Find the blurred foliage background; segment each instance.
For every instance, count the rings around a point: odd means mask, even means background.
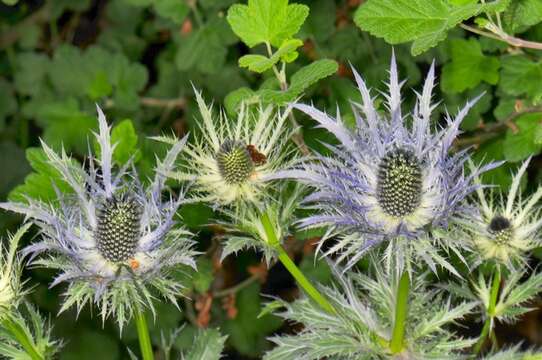
[[[154,154],[162,150],[158,144],[147,140],[148,136],[171,133],[181,136],[194,129],[197,113],[192,89],[201,89],[206,99],[226,108],[228,114],[235,114],[239,99],[251,97],[257,89],[274,88],[273,72],[255,73],[238,66],[238,58],[249,53],[265,53],[263,48],[250,49],[235,36],[226,19],[227,10],[236,0],[22,0],[14,5],[0,4],[0,200],[32,196],[47,199],[55,195],[50,183],[58,175],[49,171],[39,147],[40,138],[58,150],[62,145],[79,161],[84,161],[96,123],[95,103],[99,104],[114,125],[113,136],[122,140],[124,152],[115,155],[127,158],[137,151],[137,166],[145,176],[154,164]],[[436,90],[443,102],[438,111],[454,112],[469,99],[485,94],[462,125],[463,134],[456,144],[457,149],[472,145],[476,161],[507,160],[505,165],[487,174],[485,180],[506,188],[510,183],[510,172],[524,159],[534,156],[525,186],[537,185],[542,175],[542,103],[542,51],[518,47],[455,27],[437,46],[420,54],[407,43],[394,46],[402,78],[406,78],[405,106],[413,106],[412,88],[418,87],[431,62],[435,60],[440,80]],[[182,207],[181,214],[186,225],[197,234],[199,250],[204,251],[190,285],[189,299],[180,302],[183,312],[170,305],[160,305],[156,322],[151,321],[153,337],[158,344],[162,335],[185,323],[185,329],[173,344],[179,350],[190,345],[198,327],[218,328],[228,336],[226,359],[256,359],[270,345],[264,338],[276,332],[292,331],[291,326],[272,316],[257,318],[265,299],[261,294],[293,299],[299,291],[285,269],[277,264],[268,271],[257,253],[244,252],[219,264],[221,228],[208,225],[216,214],[207,206],[196,204]],[[363,0],[298,0],[310,6],[310,13],[297,37],[303,40],[298,59],[286,68],[289,75],[306,65],[321,59],[334,59],[338,64],[337,72],[303,91],[302,100],[333,113],[337,105],[347,121],[351,120],[350,100],[359,101],[350,64],[364,76],[372,87],[382,88],[386,79],[392,48],[383,40],[361,30],[354,22],[354,15]],[[52,274],[35,268],[26,274],[34,288],[31,298],[42,312],[51,314],[55,335],[67,342],[60,359],[124,359],[128,357],[127,347],[138,348],[135,327],[129,327],[120,340],[114,323],[102,324],[88,309],[79,315],[69,312],[56,317],[63,286],[51,289],[47,286]],[[542,3],[538,0],[512,0],[501,16],[506,33],[531,41],[542,42]],[[287,249],[310,278],[325,283],[331,278],[326,263],[314,260],[314,245],[318,238],[306,233],[288,238]],[[530,344],[542,344],[541,311],[533,311],[518,326],[498,326],[498,338],[526,341]],[[306,144],[314,151],[324,151],[321,142],[333,141],[323,130],[315,129],[308,119],[298,116]],[[22,219],[3,212],[0,216],[0,234],[15,229]],[[453,0],[454,4],[474,3],[468,0]]]

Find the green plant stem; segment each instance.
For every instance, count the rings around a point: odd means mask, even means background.
[[[477,354],[481,351],[483,345],[486,339],[490,333],[491,325],[495,315],[495,311],[497,300],[499,290],[501,281],[501,275],[500,268],[497,267],[496,273],[494,273],[489,302],[487,312],[487,318],[485,322],[479,339],[475,345],[474,349],[474,353]]]
[[[410,278],[408,272],[404,271],[400,279],[397,294],[396,302],[395,319],[391,342],[390,343],[390,349],[394,355],[402,351],[403,347],[404,336],[406,321],[408,310],[408,299],[410,284]]]
[[[278,253],[278,257],[281,262],[290,273],[294,277],[298,283],[312,299],[318,303],[324,310],[331,314],[337,313],[336,311],[324,296],[313,286],[296,265],[290,258],[280,243],[277,237],[272,224],[267,213],[264,213],[261,218],[269,243]]]
[[[146,319],[144,313],[139,309],[135,309],[135,319],[139,341],[143,360],[154,360],[154,355],[152,349],[152,345],[150,340],[148,328]]]
[[[8,317],[8,318],[4,320],[2,324],[4,328],[10,332],[17,340],[32,360],[43,360],[44,358],[38,351],[35,346],[32,340],[28,336],[26,331],[15,321]]]

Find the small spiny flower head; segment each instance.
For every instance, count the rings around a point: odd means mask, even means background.
[[[542,185],[530,196],[522,198],[520,188],[521,178],[525,174],[530,160],[526,160],[514,176],[510,189],[505,197],[501,194],[497,194],[494,188],[488,189],[478,188],[474,200],[479,211],[476,215],[462,219],[460,223],[464,225],[472,244],[476,250],[475,266],[486,260],[492,261],[507,266],[510,270],[525,265],[529,251],[542,245],[542,237],[540,231],[542,227],[541,209],[537,204],[542,197]]]
[[[184,152],[187,161],[179,171],[171,172],[167,175],[182,181],[193,181],[198,199],[212,203],[214,207],[236,205],[243,203],[257,203],[265,197],[271,184],[264,179],[284,166],[292,149],[287,144],[291,131],[286,127],[287,113],[277,113],[272,107],[260,108],[254,111],[243,104],[239,110],[237,119],[228,119],[224,112],[214,114],[212,108],[206,105],[200,93],[196,91],[196,97],[202,120],[198,122],[201,132],[193,144],[188,145]],[[168,143],[167,138],[159,138]]]

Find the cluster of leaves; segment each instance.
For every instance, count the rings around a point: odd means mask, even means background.
[[[463,124],[458,148],[475,145],[475,160],[507,160],[508,164],[486,174],[484,181],[507,187],[511,183],[510,171],[519,161],[542,152],[542,51],[518,45],[517,40],[542,43],[542,3],[538,0],[364,0],[299,0],[296,4],[283,0],[169,0],[47,0],[41,1],[5,0],[0,7],[0,84],[0,163],[0,197],[21,200],[28,196],[45,200],[53,199],[55,190],[66,191],[67,187],[45,161],[44,155],[38,148],[40,138],[58,150],[63,147],[74,155],[74,161],[83,161],[95,124],[95,102],[105,108],[110,119],[115,119],[112,136],[117,145],[113,159],[120,165],[133,156],[142,173],[151,168],[159,146],[146,140],[148,136],[174,131],[179,136],[190,131],[197,132],[193,86],[223,105],[229,114],[235,114],[241,101],[282,106],[299,98],[331,111],[338,107],[343,114],[350,114],[350,101],[360,98],[353,84],[350,64],[363,74],[370,85],[379,89],[385,76],[393,43],[401,71],[409,87],[416,86],[433,60],[440,75],[440,96],[450,111],[481,93],[486,92]],[[202,325],[220,329],[228,338],[228,352],[257,357],[272,345],[265,338],[285,324],[271,314],[257,319],[262,304],[261,293],[291,295],[292,286],[278,267],[263,275],[258,273],[259,258],[252,252],[238,252],[235,262],[216,263],[213,251],[218,230],[207,226],[214,212],[202,204],[189,204],[180,211],[187,226],[199,233],[201,250],[212,255],[200,258],[198,270],[187,293],[195,302],[186,304],[184,315],[171,306],[160,305],[152,331],[153,343],[160,343],[163,333],[174,330],[180,323],[188,323],[170,345],[178,353],[188,350]],[[54,320],[54,333],[68,341],[61,358],[120,358],[126,355],[126,344],[135,349],[136,335],[134,325],[126,331],[120,344],[110,323],[101,331],[101,325],[84,312],[74,331],[75,314],[66,314]],[[37,288],[31,298],[41,311],[58,311],[58,291],[46,289],[50,274],[34,269],[30,275]],[[327,151],[321,142],[331,142],[330,136],[304,118],[298,117],[306,144],[314,151]],[[309,244],[300,253],[302,271],[325,283],[332,276],[325,264],[314,262]],[[224,298],[212,296],[224,283],[233,284],[249,274],[258,274],[262,284],[255,282]],[[2,213],[0,226],[3,230],[14,226],[17,220]],[[295,245],[307,240],[310,234],[298,234]],[[541,175],[533,165],[531,180]],[[217,334],[210,335],[217,344],[223,339]],[[344,120],[353,124],[355,119],[345,116]]]

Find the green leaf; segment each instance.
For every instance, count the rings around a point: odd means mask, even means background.
[[[306,66],[297,71],[291,78],[291,82],[288,89],[285,91],[265,89],[258,91],[264,102],[279,104],[285,104],[294,100],[303,93],[303,91],[320,80],[334,74],[338,68],[337,62],[327,59],[321,59]]]
[[[498,81],[499,75],[498,71],[500,64],[498,58],[491,56],[484,56],[481,50],[479,42],[472,37],[468,40],[460,39],[454,39],[450,40],[451,52],[451,62],[447,63],[443,68],[441,86],[444,92],[460,92],[473,88],[483,81],[495,85]]]
[[[7,116],[14,114],[17,109],[17,103],[13,89],[10,83],[9,83],[3,79],[0,79],[0,130],[3,130],[4,126],[4,121]]]
[[[190,9],[185,1],[175,0],[155,0],[154,3],[154,8],[157,14],[162,17],[169,19],[173,21],[177,24],[181,24],[189,13]]]
[[[247,87],[242,87],[238,89],[231,92],[225,97],[224,102],[224,106],[229,116],[234,116],[237,112],[240,106],[243,101],[248,104],[254,102],[254,103],[258,102],[259,98],[253,90]]]
[[[21,184],[25,178],[26,175],[31,171],[30,167],[25,159],[25,151],[19,147],[12,141],[0,141],[0,154],[2,154],[2,167],[5,169],[9,169],[9,171],[4,171],[0,173],[0,199],[4,200],[10,191],[13,191],[14,187]],[[26,194],[25,189],[21,189],[18,194]]]
[[[86,330],[78,331],[74,335],[62,350],[59,359],[62,360],[84,360],[107,359],[115,360],[120,358],[119,343],[102,330],[98,331],[90,330]]]
[[[525,31],[529,27],[537,24],[542,21],[542,1],[538,0],[514,0],[502,15],[505,30],[509,33],[516,33]]]
[[[261,55],[251,54],[243,56],[239,59],[239,67],[248,67],[249,70],[256,72],[261,73],[271,68],[283,58],[283,57],[295,52],[297,48],[303,45],[303,41],[296,39],[292,39],[290,40],[286,40],[274,54],[269,58],[265,56]]]
[[[98,71],[95,75],[93,80],[91,81],[86,90],[88,96],[93,100],[97,100],[104,97],[111,95],[113,89],[111,84],[109,83],[107,74],[103,71]]]
[[[236,297],[236,306],[238,313],[234,319],[229,319],[224,322],[223,331],[229,336],[228,341],[241,353],[247,355],[256,357],[265,349],[269,346],[266,336],[281,326],[281,320],[275,316],[271,315],[267,315],[257,318],[261,310],[260,287],[259,283],[254,283],[239,292]]]
[[[26,197],[46,201],[50,201],[56,198],[56,193],[54,187],[64,194],[68,194],[74,192],[71,188],[63,179],[60,173],[48,163],[47,157],[41,148],[28,148],[26,151],[26,158],[34,171],[25,177],[24,183],[18,186],[11,191],[8,197],[9,201],[26,202]]]
[[[275,47],[279,47],[283,41],[289,39],[297,33],[308,15],[309,9],[307,6],[299,4],[288,4],[288,0],[249,0],[247,5],[236,4],[230,7],[228,11],[227,19],[235,34],[246,44],[250,47],[263,43],[269,43]]]
[[[535,142],[536,134],[540,132],[539,128],[542,126],[542,113],[536,113],[532,114],[526,114],[519,117],[515,123],[518,129],[508,129],[503,145],[503,150],[506,161],[515,162],[525,159],[530,156],[540,153],[542,149],[542,145]]]
[[[138,141],[138,136],[130,119],[126,119],[114,126],[111,133],[111,141],[115,146],[113,157],[114,160],[117,164],[122,165],[126,163],[132,158],[136,163],[141,157],[141,153],[137,147]]]
[[[92,130],[96,127],[95,115],[90,115],[80,110],[78,102],[73,98],[67,98],[66,100],[49,102],[40,105],[36,112],[36,119],[40,125],[44,130],[43,138],[46,143],[53,147],[58,149],[62,146],[69,150],[76,150],[80,153],[86,153],[87,149],[86,145]]]
[[[359,7],[355,15],[355,22],[361,29],[369,32],[375,36],[384,38],[389,44],[395,44],[413,41],[411,51],[412,55],[418,55],[437,44],[446,38],[447,32],[461,22],[484,11],[496,11],[503,1],[495,1],[487,4],[469,3],[459,6],[455,6],[443,0],[368,0]]]
[[[214,279],[213,268],[213,264],[211,260],[204,257],[200,257],[197,261],[197,269],[192,276],[192,284],[195,291],[201,294],[205,293],[209,290]]]
[[[192,204],[186,204],[181,207],[179,211],[179,215],[180,215],[184,224],[188,227],[193,229],[195,228],[199,228],[208,224],[209,219],[213,216],[213,210],[209,207],[203,203],[194,203]]]
[[[323,0],[312,0],[310,3],[310,13],[306,21],[303,25],[301,32],[303,34],[302,38],[309,37],[313,37],[320,43],[325,41],[335,32],[335,25],[336,17],[332,15],[336,13],[336,5],[335,1]]]
[[[220,19],[215,19],[193,32],[187,37],[180,40],[175,60],[178,70],[185,71],[195,68],[203,73],[213,74],[220,71],[224,65],[226,60],[228,39],[224,37],[224,33],[231,32],[224,21]]]
[[[48,88],[46,84],[47,71],[50,63],[50,61],[46,55],[35,53],[22,53],[17,56],[16,63],[17,64],[14,76],[14,82],[15,88],[20,94],[34,96],[43,93]]]
[[[506,56],[501,59],[501,80],[499,84],[500,89],[507,94],[518,96],[519,95],[526,95],[531,98],[536,99],[542,96],[542,88],[540,85],[540,79],[542,79],[542,61],[533,61],[522,55],[517,55],[513,56]]]
[[[222,357],[221,355],[226,339],[226,337],[221,336],[220,332],[216,329],[206,329],[204,330],[200,330],[195,340],[192,348],[190,351],[183,359],[188,360],[218,360]]]

